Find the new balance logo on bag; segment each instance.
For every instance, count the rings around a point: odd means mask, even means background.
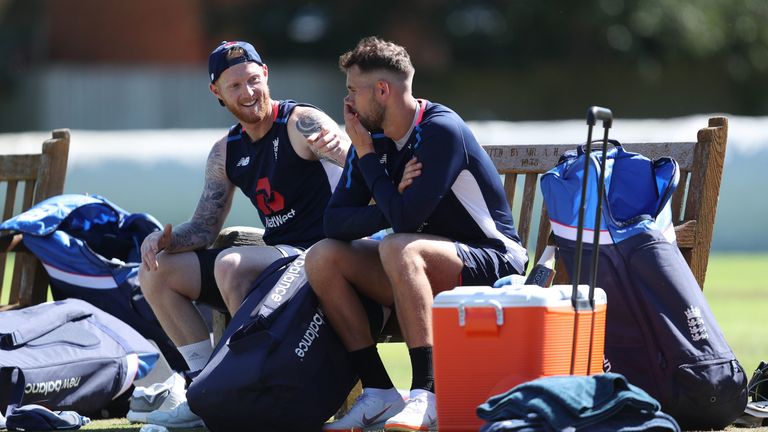
[[[324,316],[321,310],[319,310],[314,316],[299,344],[295,351],[296,355],[303,358],[309,350],[313,342],[319,335],[320,327],[326,323]]]
[[[41,394],[45,396],[49,393],[59,392],[63,390],[72,389],[80,386],[81,376],[54,380],[44,382],[34,383],[26,383],[24,390],[25,394]]]

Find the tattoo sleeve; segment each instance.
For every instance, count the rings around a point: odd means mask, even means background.
[[[191,250],[206,247],[214,241],[223,224],[231,203],[231,194],[224,166],[224,155],[220,146],[216,145],[211,151],[206,168],[204,189],[191,220],[176,227],[171,240],[170,251]]]
[[[308,138],[313,134],[320,132],[322,130],[325,119],[323,115],[314,109],[307,109],[309,110],[304,110],[298,115],[296,125],[297,130],[306,138]],[[310,149],[318,158],[327,160],[339,166],[344,166],[345,160],[345,152],[335,151],[327,153],[322,153],[317,149],[310,145],[309,146]]]
[[[298,131],[306,138],[307,138],[313,134],[321,131],[323,117],[315,110],[312,109],[308,110],[303,110],[300,115],[298,115],[296,126]]]

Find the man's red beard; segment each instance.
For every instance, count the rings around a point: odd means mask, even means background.
[[[270,102],[269,91],[263,93],[254,106],[244,107],[240,104],[236,104],[233,106],[226,102],[225,105],[230,112],[242,123],[250,123],[248,124],[258,123],[264,120],[269,113],[269,100]]]

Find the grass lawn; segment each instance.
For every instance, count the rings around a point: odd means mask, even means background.
[[[768,253],[756,254],[732,254],[714,254],[710,259],[704,293],[728,341],[749,377],[760,360],[768,360],[768,344],[762,332],[763,323],[759,319],[768,309],[768,280],[764,279],[764,272],[768,267]],[[399,388],[406,389],[410,387],[410,369],[407,350],[402,343],[380,344],[379,349],[395,384]],[[89,430],[110,431],[139,431],[140,425],[131,425],[124,419],[95,421],[83,429]],[[751,429],[751,431],[768,432],[768,427]],[[727,430],[737,430],[732,427]]]
[[[81,429],[82,430],[88,430],[109,432],[116,431],[129,431],[138,432],[142,425],[140,424],[132,424],[123,418],[121,419],[117,419],[97,420],[92,422]],[[176,430],[183,430],[187,432],[206,432],[207,428],[188,428],[186,429],[173,429]]]
[[[768,279],[764,279],[768,264],[768,254],[715,254],[710,258],[705,286],[704,293],[728,341],[749,377],[762,359],[768,362],[768,342],[761,330],[765,324],[760,319],[768,310]]]

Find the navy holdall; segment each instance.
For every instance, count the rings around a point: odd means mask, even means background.
[[[605,370],[625,375],[629,382],[640,387],[661,403],[663,411],[673,416],[683,429],[722,429],[742,414],[747,401],[746,376],[724,336],[695,278],[677,246],[672,221],[670,199],[679,181],[679,170],[676,162],[668,157],[653,161],[639,154],[625,151],[618,142],[613,142],[615,147],[608,152],[605,176],[606,187],[599,236],[599,263],[595,284],[606,292],[608,302],[605,343]],[[590,173],[592,189],[587,195],[587,228],[594,228],[597,200],[596,193],[600,155],[593,153],[589,165],[580,147],[577,152],[565,152],[557,166],[542,176],[541,185],[559,253],[568,271],[572,271],[576,251],[572,228],[580,198],[577,194],[585,166],[594,171]],[[592,235],[586,236],[582,256],[592,256]],[[588,283],[588,259],[582,259],[581,283]]]
[[[337,411],[358,379],[350,364],[347,352],[319,306],[318,301],[307,280],[304,270],[304,254],[281,259],[263,271],[230,323],[207,365],[188,388],[187,397],[190,409],[203,419],[207,427],[213,431],[246,430],[281,431],[319,431],[325,421]],[[371,327],[381,329],[381,322],[376,322]]]
[[[0,401],[7,406],[37,404],[53,410],[70,410],[86,414],[97,413],[116,398],[131,389],[134,381],[147,375],[159,358],[159,351],[135,330],[113,316],[80,299],[67,299],[0,313],[0,396]]]

